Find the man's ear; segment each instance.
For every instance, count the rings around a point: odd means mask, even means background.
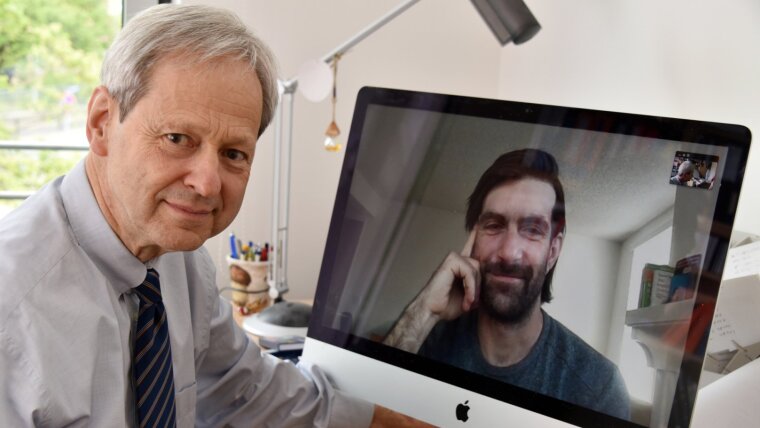
[[[102,85],[95,88],[88,103],[88,112],[86,124],[86,133],[90,146],[90,150],[95,154],[99,156],[107,156],[108,152],[108,127],[110,120],[118,114],[116,110],[116,104],[106,88]]]
[[[549,252],[549,256],[547,262],[547,271],[555,267],[557,261],[561,250],[564,239],[564,232],[559,232],[556,236],[551,239]]]

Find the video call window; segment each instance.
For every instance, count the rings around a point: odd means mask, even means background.
[[[718,157],[713,155],[708,155],[696,153],[680,152],[680,151],[675,154],[670,176],[670,183],[676,185],[706,189],[712,189],[716,176]]]
[[[379,349],[392,348],[422,357],[437,367],[451,367],[511,385],[511,397],[527,390],[641,425],[649,424],[635,418],[638,409],[651,407],[654,398],[672,404],[674,396],[658,397],[657,372],[633,336],[640,301],[642,272],[646,265],[671,266],[688,259],[694,271],[689,284],[694,288],[709,249],[710,233],[719,193],[688,188],[718,189],[728,148],[718,145],[687,142],[391,106],[369,105],[361,128],[362,147],[349,172],[351,179],[347,197],[335,206],[343,212],[334,240],[327,277],[325,304],[318,323],[330,329],[377,344]],[[478,301],[474,308],[458,309],[446,326],[440,319],[417,337],[415,345],[391,340],[403,319],[426,311],[417,306],[450,255],[478,261],[478,270],[497,259],[497,252],[511,253],[512,263],[491,265],[479,279],[478,298],[504,302],[522,293],[530,307],[537,295],[521,291],[532,286],[545,289],[545,276],[551,276],[551,300],[538,296],[538,344],[511,363],[500,366],[498,357],[510,358],[492,348],[502,342],[484,332],[498,323],[500,303]],[[482,177],[500,158],[515,152],[531,154],[524,164],[555,162],[556,171],[532,173],[487,188],[478,210],[486,206],[487,218],[477,217],[475,233],[467,228],[468,202]],[[688,184],[672,185],[662,179],[664,170],[676,175],[686,161],[695,167]],[[562,224],[557,225],[552,217],[558,200],[553,178],[560,182],[564,197]],[[681,354],[687,346],[686,337],[670,334],[661,344]],[[461,299],[466,295],[466,278],[453,273],[449,290]],[[662,305],[688,301],[684,318],[690,316],[695,294],[681,293]],[[556,364],[557,358],[568,360],[567,367]],[[676,363],[672,377],[677,380],[680,365]],[[425,365],[414,358],[414,367]],[[514,324],[525,320],[513,317]]]

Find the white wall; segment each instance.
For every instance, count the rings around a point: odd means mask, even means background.
[[[742,124],[750,128],[757,138],[760,133],[760,2],[753,0],[735,0],[728,2],[709,0],[577,0],[567,1],[545,0],[526,0],[544,28],[522,49],[505,49],[501,51],[498,98],[544,103]],[[735,226],[739,230],[760,234],[760,199],[753,196],[752,190],[760,181],[760,150],[755,147],[751,152]]]
[[[603,354],[607,354],[607,344],[610,325],[609,321],[610,317],[620,256],[620,243],[576,234],[567,233],[553,279],[553,301],[543,305],[543,309]]]

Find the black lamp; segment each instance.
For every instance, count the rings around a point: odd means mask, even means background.
[[[512,41],[516,44],[521,44],[531,39],[541,28],[538,22],[526,5],[522,0],[471,0],[473,4],[499,41],[502,47]]]

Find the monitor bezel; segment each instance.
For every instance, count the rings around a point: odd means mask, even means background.
[[[727,148],[725,172],[721,178],[707,252],[713,256],[705,262],[699,278],[694,306],[701,308],[700,316],[712,318],[730,238],[724,231],[732,229],[744,175],[751,137],[749,129],[740,125],[559,106],[372,87],[363,87],[358,94],[322,262],[308,334],[310,338],[322,341],[365,356],[575,425],[592,426],[639,427],[640,425],[511,385],[384,345],[365,338],[327,327],[323,320],[326,314],[332,268],[338,249],[339,237],[361,141],[367,109],[372,105],[413,109],[617,134],[722,146]],[[689,426],[705,352],[702,345],[682,359],[676,393],[682,399],[675,401],[671,412],[669,426]],[[687,336],[703,336],[697,317],[691,316]]]

